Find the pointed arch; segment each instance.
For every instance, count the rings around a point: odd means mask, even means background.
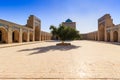
[[[7,30],[3,27],[0,27],[0,43],[7,43],[8,41],[8,34]]]
[[[22,40],[23,42],[27,42],[27,37],[28,39],[27,34],[27,32],[23,32],[22,36]]]
[[[18,30],[16,30],[12,32],[12,42],[19,42],[19,39],[20,35]]]

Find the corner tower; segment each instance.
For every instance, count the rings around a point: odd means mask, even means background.
[[[36,41],[40,41],[42,39],[40,39],[41,25],[41,20],[35,16],[34,15],[30,15],[27,21],[27,27],[32,28],[34,31],[34,40]]]

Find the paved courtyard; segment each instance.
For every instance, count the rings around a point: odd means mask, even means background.
[[[10,47],[2,48],[0,48],[0,79],[3,80],[3,79],[7,80],[12,79],[10,80],[17,79],[22,80],[26,79],[33,80],[39,80],[37,79],[44,80],[42,79],[49,80],[58,80],[56,79],[63,80],[95,80],[93,79],[102,80],[120,80],[120,45],[116,45],[103,42],[85,41],[72,41],[72,46],[61,47],[59,46],[55,46],[56,42],[57,43],[59,42],[48,41],[47,42],[43,42],[26,45]]]

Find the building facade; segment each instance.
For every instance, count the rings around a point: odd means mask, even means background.
[[[120,42],[120,24],[117,25],[113,24],[113,20],[110,15],[111,14],[105,14],[104,16],[98,19],[98,31],[90,32],[91,33],[82,34],[83,39],[90,40],[106,41],[107,41],[110,42],[108,41],[113,42]]]
[[[27,21],[27,24],[25,25],[20,25],[15,23],[0,19],[0,43],[12,43],[16,42],[20,43],[25,42],[36,41],[51,40],[52,35],[49,33],[42,31],[41,30],[41,20],[35,16],[34,15],[30,15],[30,16]]]
[[[76,22],[74,22],[70,19],[68,19],[64,22],[62,22],[62,25],[68,27],[70,27],[76,29]]]

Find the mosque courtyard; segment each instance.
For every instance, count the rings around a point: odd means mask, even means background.
[[[58,41],[54,41],[38,42],[31,44],[22,45],[18,46],[14,46],[12,43],[13,46],[10,47],[9,44],[3,45],[1,43],[0,48],[0,80],[46,80],[120,80],[120,46],[119,44],[115,44],[104,42],[90,41],[82,40],[80,41],[71,41],[72,46],[66,46],[62,47],[60,46],[56,46],[56,43],[58,43]]]

